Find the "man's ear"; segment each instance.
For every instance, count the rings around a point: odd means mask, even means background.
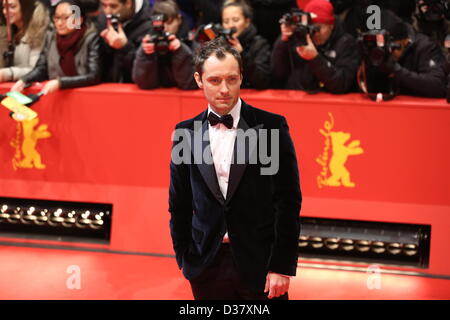
[[[195,80],[199,88],[203,88],[203,86],[200,74],[197,72],[195,72],[194,75]]]

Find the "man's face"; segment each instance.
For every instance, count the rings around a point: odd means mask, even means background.
[[[313,34],[312,39],[313,43],[317,46],[319,46],[323,45],[327,42],[330,37],[333,30],[334,26],[333,24],[314,24],[314,26],[319,30]]]
[[[198,85],[204,92],[205,97],[213,110],[220,115],[224,115],[230,112],[239,99],[240,91],[240,87],[242,80],[242,76],[240,72],[238,61],[231,54],[227,53],[224,59],[220,60],[213,54],[206,60],[203,66],[203,73],[201,76],[197,71],[194,75],[196,81]]]
[[[126,0],[124,3],[119,0],[101,0],[101,5],[102,9],[105,14],[106,15],[111,14],[116,15],[120,15],[120,20],[123,21],[127,20],[131,15],[132,5],[132,0]]]
[[[392,50],[392,57],[394,60],[395,61],[399,61],[409,43],[410,40],[408,39],[403,39],[401,40],[397,40],[392,42],[397,45],[400,48],[396,48]]]

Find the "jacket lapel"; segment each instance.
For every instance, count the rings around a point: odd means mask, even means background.
[[[238,130],[234,145],[233,160],[230,169],[230,173],[228,186],[226,200],[225,204],[228,204],[233,196],[249,163],[252,156],[258,156],[252,153],[257,152],[258,138],[258,130],[263,128],[263,124],[257,124],[253,114],[246,103],[242,101],[241,113],[238,125]],[[256,138],[252,141],[252,139],[245,139],[245,144],[243,138],[240,143],[239,140],[238,135],[243,133],[250,132],[247,130],[251,130],[256,134]],[[250,145],[248,141],[255,142]],[[244,153],[244,158],[242,158],[242,154],[237,153]]]
[[[196,139],[202,138],[201,149],[201,154],[196,151],[195,143],[191,148],[192,152],[194,152],[194,162],[196,157],[195,152],[197,152],[197,156],[200,161],[196,162],[196,164],[205,182],[212,193],[217,200],[223,205],[225,202],[225,200],[219,186],[211,152],[209,135],[208,126],[208,122],[206,119],[206,115],[203,118],[202,126],[193,131],[194,137],[193,142]]]

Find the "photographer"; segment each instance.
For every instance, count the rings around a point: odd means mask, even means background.
[[[131,73],[137,49],[138,49],[144,36],[150,32],[150,14],[148,0],[101,0],[101,7],[103,12],[98,18],[98,24],[101,31],[100,35],[103,39],[101,49],[102,60],[103,80],[107,82],[111,82],[132,83],[132,78]]]
[[[179,9],[176,3],[172,0],[158,1],[154,4],[152,15],[152,20],[153,28],[151,34],[145,36],[137,53],[133,68],[133,81],[142,89],[152,89],[160,87],[175,87],[187,90],[197,88],[193,75],[194,71],[194,65],[192,53],[188,45],[184,43],[181,39],[187,36],[186,28],[180,28],[183,24]]]
[[[276,42],[272,53],[271,68],[277,85],[289,89],[304,90],[311,93],[322,91],[327,91],[333,93],[347,93],[356,85],[356,73],[359,62],[359,58],[356,40],[350,35],[344,32],[339,23],[335,19],[331,3],[326,0],[310,0],[305,7],[306,14],[293,11],[291,15],[285,16],[281,25],[281,37]]]
[[[413,18],[413,26],[416,31],[426,34],[433,40],[438,42],[442,47],[443,53],[448,57],[448,52],[445,43],[446,36],[450,34],[450,22],[446,19],[446,15],[448,8],[445,0],[417,0],[416,13]]]
[[[258,34],[256,28],[252,23],[252,11],[250,6],[246,2],[242,1],[226,2],[222,9],[222,24],[223,28],[228,29],[235,28],[236,30],[231,39],[228,40],[233,47],[241,54],[243,62],[244,74],[247,76],[243,79],[242,88],[268,89],[270,81],[270,46],[268,42]]]
[[[400,22],[393,26],[389,31],[391,39],[394,45],[392,52],[377,69],[392,78],[400,94],[440,98],[446,96],[446,82],[445,59],[439,46],[425,35],[416,32],[406,23]]]

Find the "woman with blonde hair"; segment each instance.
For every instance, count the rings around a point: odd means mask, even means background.
[[[46,31],[47,31],[50,19],[48,10],[41,2],[32,0],[4,0],[1,2],[3,17],[6,21],[6,1],[8,1],[9,6],[8,15],[10,24],[14,50],[13,54],[12,65],[2,64],[0,70],[0,82],[15,81],[32,70],[36,63],[42,50],[44,44]],[[3,60],[3,53],[7,51],[7,33],[6,28],[3,28],[1,41],[3,45],[0,51],[0,60]]]

